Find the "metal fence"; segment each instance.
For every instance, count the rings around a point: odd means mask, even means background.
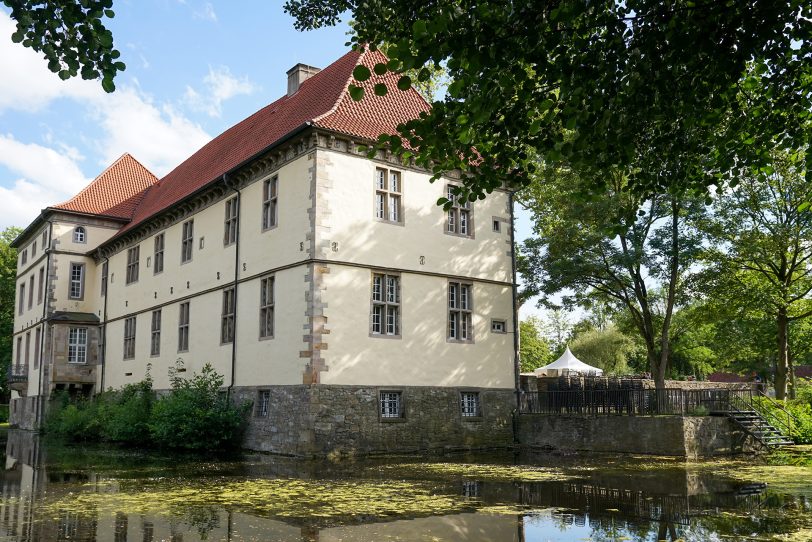
[[[8,380],[10,383],[21,382],[27,382],[28,378],[28,364],[14,364],[10,366],[8,374]]]
[[[581,389],[532,392],[523,392],[520,401],[520,413],[544,414],[611,415],[670,415],[707,414],[717,412],[730,412],[733,402],[752,402],[752,390],[706,389],[695,390],[675,389],[623,389],[605,390]]]

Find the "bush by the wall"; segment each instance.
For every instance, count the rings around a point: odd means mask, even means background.
[[[176,369],[170,372],[172,390],[157,400],[149,374],[144,381],[101,393],[93,399],[71,399],[66,392],[58,392],[53,396],[45,426],[45,432],[75,441],[104,441],[124,443],[133,445],[205,450],[219,449],[240,446],[250,405],[234,405],[220,389],[223,384],[223,377],[214,371],[210,364],[206,364],[200,374],[194,374],[188,380],[179,376]]]

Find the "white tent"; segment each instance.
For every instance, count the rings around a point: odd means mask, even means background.
[[[589,365],[581,361],[574,356],[567,346],[565,353],[556,361],[543,367],[538,368],[533,372],[538,376],[557,376],[571,373],[588,374],[595,374],[599,376],[603,374],[603,370]]]

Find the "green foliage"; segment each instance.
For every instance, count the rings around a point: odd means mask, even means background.
[[[189,379],[180,378],[176,370],[170,374],[172,388],[170,393],[155,404],[149,424],[150,432],[154,440],[164,446],[172,448],[199,449],[216,449],[237,446],[241,441],[245,425],[245,418],[251,405],[245,404],[238,406],[233,405],[227,396],[220,391],[223,384],[223,377],[215,372],[212,366],[207,363],[199,374],[195,374]]]
[[[9,245],[21,232],[21,228],[9,227],[0,232],[0,397],[8,397],[7,376],[12,360],[12,345],[17,264],[17,251]]]
[[[520,348],[521,372],[531,372],[537,368],[548,364],[553,361],[549,341],[541,334],[541,321],[536,317],[530,317],[520,323]]]
[[[115,88],[113,80],[117,73],[125,69],[125,64],[118,60],[122,53],[114,48],[112,32],[105,26],[105,19],[111,19],[116,15],[112,9],[113,0],[51,0],[44,2],[37,0],[1,0],[11,11],[11,18],[17,22],[16,30],[11,37],[12,41],[41,53],[48,63],[48,68],[63,80],[80,75],[84,79],[101,79],[102,88],[107,92],[113,92]]]
[[[570,348],[574,355],[587,364],[603,369],[606,375],[622,375],[629,374],[631,360],[640,356],[640,346],[630,337],[624,334],[614,325],[610,325],[603,329],[589,329],[576,335],[569,343]]]
[[[215,372],[210,364],[206,364],[200,374],[193,374],[190,379],[181,378],[175,369],[171,374],[172,389],[157,401],[149,374],[144,381],[105,392],[92,399],[72,399],[64,392],[54,394],[45,426],[45,432],[75,441],[108,441],[132,445],[203,450],[213,450],[240,446],[249,404],[236,406],[220,391],[224,378]]]
[[[697,405],[687,411],[689,416],[709,416],[709,410],[706,406],[702,405]]]
[[[434,2],[343,0],[286,0],[285,9],[300,30],[336,25],[348,10],[356,23],[351,45],[374,48],[387,44],[388,70],[400,73],[430,65],[448,66],[448,94],[426,116],[403,125],[386,143],[399,152],[405,139],[416,151],[415,160],[438,175],[477,162],[477,173],[465,179],[464,193],[477,197],[500,187],[503,181],[515,187],[533,181],[539,159],[548,164],[566,163],[582,174],[589,173],[591,191],[601,193],[607,171],[633,169],[629,181],[635,192],[650,195],[677,188],[705,188],[736,180],[745,166],[764,166],[764,149],[779,140],[791,146],[807,141],[812,67],[808,60],[812,47],[812,9],[806,0],[778,0],[766,2],[709,2],[645,0],[580,0],[549,2],[483,0],[470,5],[448,0]]]

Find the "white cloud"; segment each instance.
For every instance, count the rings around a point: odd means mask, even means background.
[[[195,10],[193,14],[195,18],[215,22],[219,21],[213,7],[213,5],[209,2],[205,2],[199,10]]]
[[[0,229],[4,229],[9,226],[25,227],[36,218],[41,210],[46,207],[62,201],[53,201],[53,193],[34,183],[29,182],[23,179],[17,179],[9,189],[0,185]]]
[[[36,144],[19,142],[10,134],[4,135],[0,134],[0,164],[17,174],[23,176],[26,181],[32,182],[56,194],[66,195],[78,192],[87,184],[88,180],[77,165],[77,155],[72,156],[68,153],[61,153],[51,148]]]
[[[188,85],[184,96],[184,101],[192,110],[204,112],[212,117],[221,117],[223,102],[238,95],[249,95],[256,91],[257,87],[246,77],[239,78],[232,75],[228,67],[222,66],[216,69],[209,67],[209,72],[203,80],[204,91],[199,92]]]

